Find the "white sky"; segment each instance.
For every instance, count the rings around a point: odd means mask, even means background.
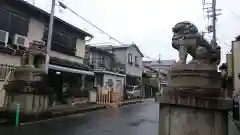
[[[205,31],[205,27],[207,24],[207,20],[204,21],[202,6],[202,0],[61,0],[62,2],[85,18],[89,20],[96,25],[115,38],[124,43],[128,44],[133,42],[137,44],[144,55],[153,58],[157,58],[160,53],[161,55],[161,59],[177,59],[178,55],[176,50],[171,47],[172,27],[178,22],[187,20],[197,25],[198,29]],[[225,55],[231,48],[231,42],[240,32],[240,7],[239,9],[240,1],[238,0],[217,0],[217,8],[221,8],[222,15],[218,17],[217,28],[217,36],[219,45],[222,47],[222,60],[225,61]],[[56,7],[56,15],[74,25],[93,34],[95,38],[91,43],[108,42],[117,43],[110,39],[99,31],[89,25],[78,17],[67,10],[62,10],[58,7]],[[51,0],[35,0],[35,5],[49,11],[51,6]],[[239,18],[232,13],[233,11]]]

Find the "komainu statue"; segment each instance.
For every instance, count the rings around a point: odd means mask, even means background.
[[[169,73],[169,77],[168,84],[169,85],[168,89],[196,89],[202,89],[221,90],[221,75],[217,71],[217,67],[220,62],[220,47],[211,45],[200,33],[195,25],[187,21],[183,21],[185,22],[180,22],[175,25],[172,29],[173,33],[172,42],[172,47],[178,50],[179,54],[179,61],[175,65],[171,66]],[[186,60],[189,53],[192,56],[192,60],[188,62]]]
[[[187,54],[190,54],[193,58],[193,60],[189,62],[192,64],[204,64],[211,65],[215,67],[220,63],[220,49],[222,49],[218,46],[214,47],[205,40],[203,36],[199,33],[197,27],[191,23],[186,21],[178,23],[173,27],[173,29],[172,30],[174,34],[172,38],[172,46],[179,51],[179,59],[180,59],[178,63],[185,64],[186,62]]]

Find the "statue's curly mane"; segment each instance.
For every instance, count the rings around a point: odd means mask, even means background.
[[[185,22],[180,22],[175,25],[172,29],[173,33],[176,34],[189,34],[189,33],[193,34],[197,34],[198,32],[198,31],[197,27],[193,24],[187,21],[183,21]]]

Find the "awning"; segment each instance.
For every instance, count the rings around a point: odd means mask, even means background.
[[[90,75],[93,76],[94,74],[94,73],[90,71],[86,71],[78,69],[71,68],[59,66],[55,65],[49,64],[49,68],[51,69],[60,71],[73,73],[78,74]]]

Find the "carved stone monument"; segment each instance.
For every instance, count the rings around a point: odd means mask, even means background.
[[[220,61],[220,46],[214,47],[208,43],[193,24],[189,22],[180,22],[173,27],[173,31],[172,46],[179,51],[179,61],[174,65],[172,65],[168,74],[168,86],[163,91],[163,95],[159,97],[160,106],[159,117],[160,121],[159,130],[159,135],[227,135],[228,127],[227,128],[228,111],[231,107],[231,101],[225,100],[225,96],[224,92],[221,88],[221,76],[216,69]],[[194,58],[189,63],[185,62],[188,54],[189,54]]]
[[[45,74],[44,65],[45,63],[46,47],[44,43],[45,42],[33,41],[25,54],[22,58],[21,65],[21,67],[17,68],[14,73],[14,80],[8,83],[5,87],[5,88],[7,92],[7,98],[6,102],[5,107],[8,111],[15,111],[16,109],[16,104],[20,104],[20,112],[27,114],[45,112],[48,106],[48,93],[51,92],[44,81]]]

